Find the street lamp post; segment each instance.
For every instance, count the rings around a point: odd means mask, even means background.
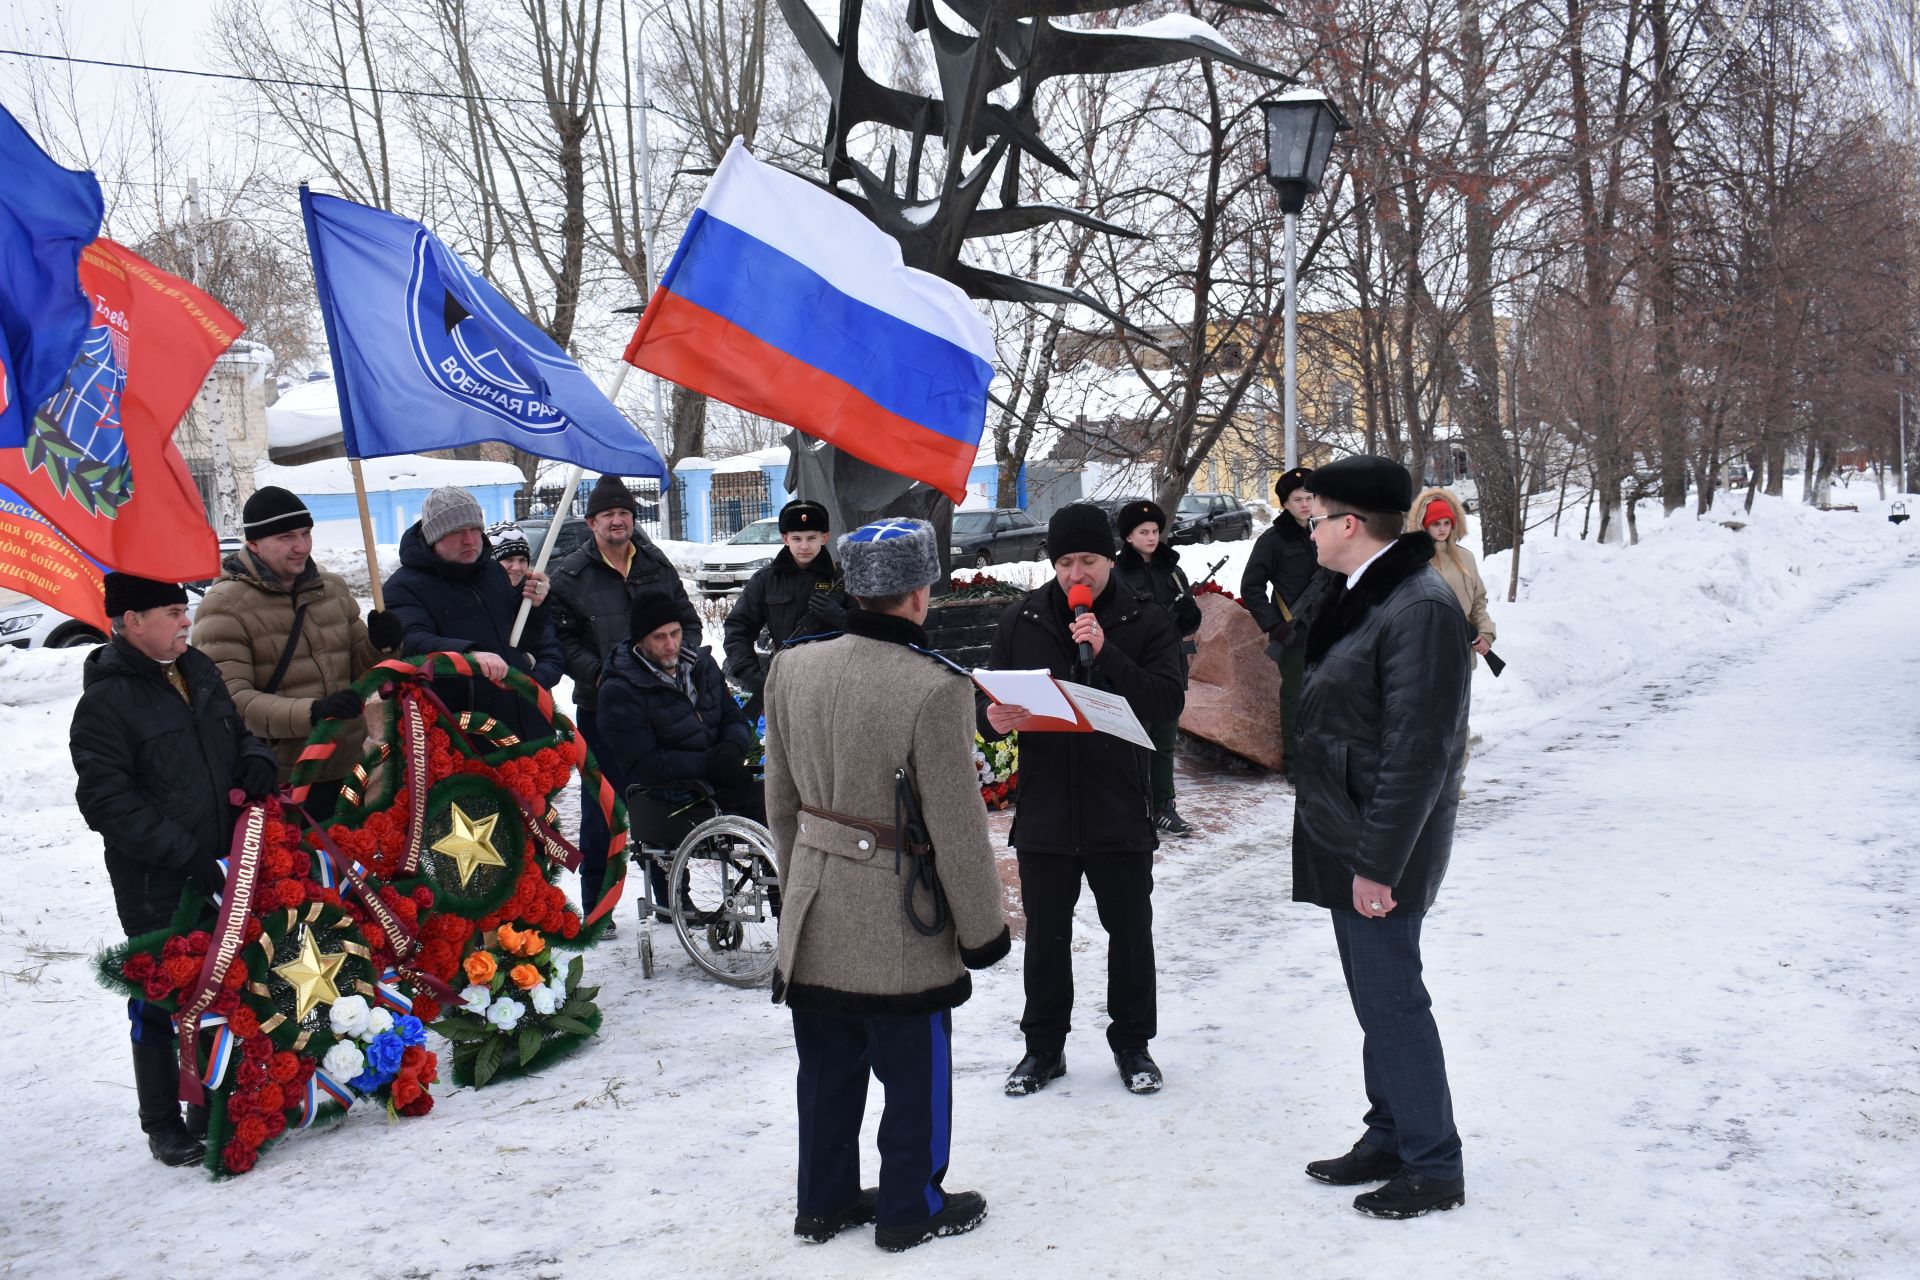
[[[1298,465],[1296,342],[1297,217],[1309,195],[1318,192],[1335,134],[1350,127],[1329,98],[1319,90],[1301,88],[1261,102],[1265,123],[1266,176],[1276,191],[1283,214],[1285,274],[1283,348],[1285,467],[1290,470]]]

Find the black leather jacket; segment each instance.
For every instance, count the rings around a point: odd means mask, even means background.
[[[1271,635],[1288,622],[1278,604],[1284,601],[1294,621],[1284,627],[1285,643],[1294,648],[1303,644],[1315,607],[1340,579],[1319,568],[1316,549],[1307,530],[1283,510],[1268,530],[1256,541],[1241,579],[1240,594],[1260,628]]]
[[[751,692],[760,692],[772,655],[796,637],[839,630],[852,602],[843,589],[840,576],[829,551],[823,548],[813,562],[803,567],[795,562],[788,548],[783,547],[771,564],[755,573],[745,586],[724,624],[725,673]],[[754,647],[763,630],[771,639],[771,651],[763,661]]]
[[[1355,874],[1393,886],[1397,915],[1429,910],[1448,866],[1463,771],[1470,689],[1470,630],[1450,588],[1430,566],[1434,544],[1423,532],[1402,535],[1349,592],[1342,578],[1309,629],[1300,713],[1293,848],[1293,899],[1350,912]]]

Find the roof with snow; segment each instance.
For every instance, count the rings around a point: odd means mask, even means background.
[[[368,491],[414,490],[453,486],[471,489],[500,486],[523,487],[526,479],[520,469],[511,463],[430,458],[414,455],[364,459],[360,465]],[[300,495],[353,493],[354,485],[348,459],[338,458],[289,467],[263,461],[255,466],[255,486],[278,485]]]

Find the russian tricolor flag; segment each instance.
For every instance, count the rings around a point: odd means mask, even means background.
[[[897,242],[834,195],[794,175],[756,161],[737,138],[715,173],[625,352],[626,361],[681,385],[798,429],[885,469],[920,480],[960,502],[982,433],[995,350],[990,327],[960,289],[934,275],[904,266]]]

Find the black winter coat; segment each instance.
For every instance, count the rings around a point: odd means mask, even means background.
[[[1277,516],[1272,526],[1257,539],[1241,579],[1240,593],[1257,624],[1270,635],[1286,622],[1278,603],[1284,601],[1294,618],[1284,642],[1293,648],[1303,645],[1316,607],[1341,579],[1319,568],[1315,546],[1307,529],[1283,511]]]
[[[1349,592],[1342,578],[1309,629],[1301,698],[1293,844],[1293,899],[1350,912],[1355,874],[1393,886],[1397,915],[1423,912],[1432,907],[1448,865],[1464,766],[1470,687],[1470,629],[1450,588],[1430,566],[1435,546],[1425,533],[1403,534]]]
[[[195,871],[212,876],[214,859],[228,855],[236,812],[228,802],[242,758],[252,755],[277,768],[274,752],[248,733],[215,663],[190,646],[175,663],[192,700],[183,699],[158,664],[118,637],[94,650],[84,663],[83,688],[70,729],[70,750],[77,777],[76,801],[89,827],[103,835],[106,861],[122,926],[130,937],[167,925]]]
[[[1150,750],[1103,733],[1037,732],[1020,735],[1020,790],[1009,844],[1023,852],[1079,854],[1150,851],[1158,846],[1151,815]],[[1176,722],[1185,702],[1180,640],[1166,612],[1112,580],[1093,605],[1106,641],[1089,674],[1080,664],[1068,634],[1071,618],[1063,589],[1051,581],[1008,607],[1001,619],[986,667],[992,669],[1035,670],[1123,695],[1144,727]],[[984,695],[978,702],[978,729],[987,739],[998,738],[986,719]]]
[[[1124,585],[1138,596],[1152,601],[1166,611],[1177,632],[1184,639],[1191,636],[1200,628],[1202,616],[1185,574],[1179,567],[1180,555],[1172,546],[1162,543],[1149,561],[1130,545],[1123,546],[1115,563],[1114,573]],[[1184,684],[1191,644],[1183,642],[1179,647]]]
[[[602,556],[592,538],[567,555],[551,573],[555,631],[563,648],[566,673],[574,678],[574,705],[587,710],[595,706],[603,667],[610,651],[629,645],[629,612],[632,599],[644,593],[664,592],[677,598],[683,630],[683,650],[703,644],[702,624],[675,566],[637,527],[632,535],[635,552],[624,579]]]
[[[692,662],[693,700],[664,681],[635,654],[631,645],[623,644],[614,650],[601,686],[597,714],[598,736],[595,751],[613,763],[615,773],[629,785],[654,785],[706,776],[705,754],[724,740],[737,746],[743,761],[755,742],[753,731],[713,658],[703,650],[681,649],[681,663]]]
[[[402,565],[384,584],[385,605],[405,627],[404,652],[412,657],[439,650],[493,652],[549,690],[564,673],[562,649],[552,631],[550,609],[534,609],[516,647],[508,640],[523,597],[484,545],[480,558],[469,566],[449,563],[436,556],[417,522],[404,532],[399,546]],[[530,702],[478,675],[469,678],[443,677],[434,682],[435,692],[456,712],[469,710],[492,716],[524,741],[552,733]]]
[[[725,673],[751,692],[760,692],[771,660],[792,638],[839,631],[851,602],[829,551],[823,548],[812,563],[804,567],[795,563],[789,548],[783,547],[771,564],[755,573],[745,586],[724,624]],[[763,660],[754,645],[763,630],[771,637],[771,651]]]

